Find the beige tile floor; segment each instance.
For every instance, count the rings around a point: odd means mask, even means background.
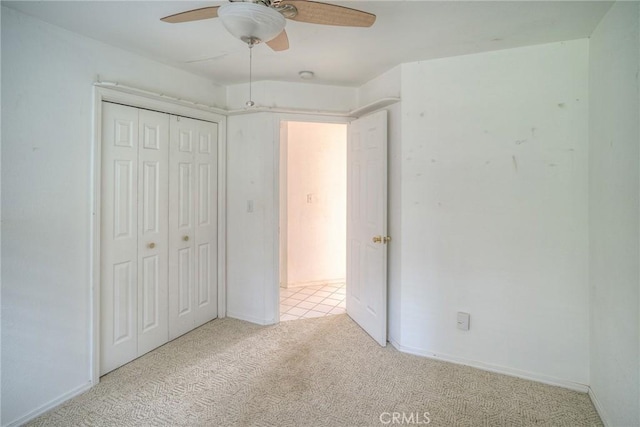
[[[290,288],[280,288],[280,321],[303,319],[345,313],[345,284],[329,284],[324,285]]]

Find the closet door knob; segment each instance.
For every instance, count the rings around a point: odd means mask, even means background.
[[[187,235],[183,236],[183,241],[189,241],[189,237],[190,236]]]
[[[156,244],[152,242],[148,244],[148,248],[151,249],[155,248]]]

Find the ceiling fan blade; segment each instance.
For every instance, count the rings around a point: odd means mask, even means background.
[[[208,7],[197,9],[192,10],[180,13],[161,18],[161,21],[172,23],[178,23],[187,22],[206,19],[214,18],[218,17],[218,5],[213,7]]]
[[[289,49],[289,43],[287,34],[285,29],[280,34],[273,39],[265,43],[273,50],[276,51],[283,51]]]
[[[280,2],[280,7],[288,4],[294,6],[299,13],[290,20],[319,24],[340,26],[369,27],[375,22],[376,16],[372,14],[362,11],[341,6],[305,0],[284,0]]]

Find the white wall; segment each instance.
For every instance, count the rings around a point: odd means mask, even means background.
[[[10,423],[87,386],[91,380],[89,371],[91,322],[90,277],[90,237],[93,94],[92,84],[98,77],[149,90],[154,90],[207,104],[225,105],[225,90],[206,80],[58,28],[3,7],[2,14],[2,246],[2,425]]]
[[[252,97],[257,107],[266,107],[284,109],[294,109],[336,112],[346,112],[355,108],[357,103],[357,89],[348,87],[321,85],[305,83],[293,83],[270,81],[253,82],[252,89]],[[227,103],[230,110],[244,109],[249,97],[249,84],[244,84],[227,86]]]
[[[288,212],[287,217],[287,286],[302,286],[312,284],[332,282],[344,282],[346,273],[346,126],[341,124],[298,122],[287,122],[287,171],[288,175],[286,204]]]
[[[263,324],[276,322],[276,316],[274,298],[277,298],[275,284],[278,280],[274,266],[278,259],[278,254],[276,250],[277,222],[275,195],[277,174],[276,149],[276,132],[277,122],[272,113],[262,113],[228,117],[227,122],[228,147],[227,151],[227,316]],[[249,213],[249,202],[254,206]]]
[[[583,389],[588,382],[589,314],[587,216],[587,82],[588,40],[565,42],[402,65],[402,258],[401,347],[416,353],[441,357]],[[456,330],[456,313],[460,310],[471,314],[471,331]]]
[[[617,2],[602,20],[590,39],[590,110],[589,197],[591,314],[590,385],[601,415],[611,426],[640,425],[640,365],[639,292],[640,280],[639,265],[640,211],[639,207],[640,119],[638,76],[640,61],[639,7],[637,2]]]
[[[385,98],[399,98],[401,94],[401,71],[402,67],[399,65],[390,70],[363,84],[358,90],[357,96],[358,100],[358,106],[361,107]]]

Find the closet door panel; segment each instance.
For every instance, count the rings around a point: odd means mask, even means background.
[[[141,355],[163,344],[168,341],[168,234],[169,130],[169,115],[145,110],[139,110],[139,138],[140,144],[138,162],[139,166],[138,191],[138,263],[139,267],[138,282],[138,355]]]
[[[192,295],[193,281],[193,270],[194,260],[191,247],[186,247],[178,250],[178,281],[177,285],[178,299],[178,317],[187,319],[193,312],[193,300]]]
[[[195,326],[199,326],[217,317],[217,177],[217,141],[218,129],[217,124],[213,123],[200,121],[198,125],[198,143],[194,155],[194,161],[197,172],[195,205],[197,214],[195,228],[196,252],[196,276]]]
[[[114,104],[103,103],[102,134],[101,264],[101,274],[100,375],[106,373],[134,359],[137,355],[137,342],[138,338],[137,319],[138,296],[137,292],[138,266],[137,246],[138,242],[138,210],[137,206],[138,192],[137,178],[138,174],[138,109]]]
[[[195,182],[193,159],[197,138],[197,127],[194,120],[171,116],[170,123],[170,134],[169,197],[171,201],[169,209],[169,331],[170,340],[193,329],[194,325],[194,302],[195,280],[194,232],[195,212],[194,202]]]

